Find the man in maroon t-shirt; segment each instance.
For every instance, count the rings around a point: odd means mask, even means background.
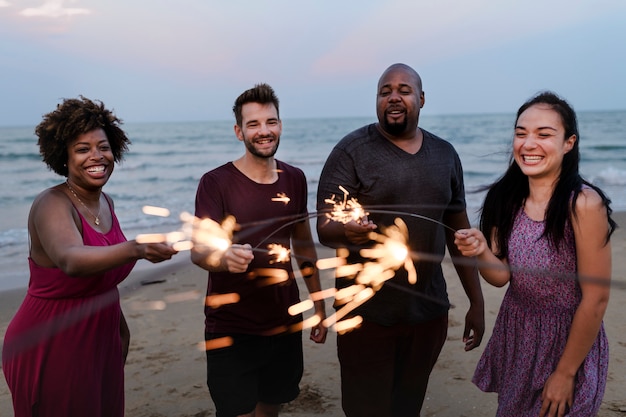
[[[208,271],[207,301],[227,293],[237,302],[216,305],[208,301],[205,308],[205,335],[207,343],[207,382],[218,416],[277,416],[281,404],[294,400],[298,396],[303,367],[301,315],[291,316],[287,309],[300,301],[291,261],[279,262],[272,258],[267,248],[277,245],[290,250],[298,265],[310,294],[321,290],[318,272],[314,267],[317,257],[308,219],[306,179],[302,170],[274,159],[282,129],[277,96],[268,84],[260,84],[240,94],[233,108],[236,120],[234,128],[237,138],[245,144],[245,153],[240,158],[205,173],[199,183],[196,198],[196,217],[209,218],[220,223],[228,216],[233,216],[240,226],[233,237],[233,243],[225,252],[196,241],[191,254],[192,262]],[[324,343],[327,331],[320,322],[312,328],[310,338],[318,343]],[[324,301],[315,301],[315,313],[322,321],[325,317]]]

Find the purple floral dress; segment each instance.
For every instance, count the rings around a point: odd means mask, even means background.
[[[522,209],[516,217],[509,243],[509,263],[512,271],[510,283],[502,302],[492,335],[478,364],[472,381],[484,392],[498,392],[498,405],[497,416],[536,417],[540,412],[542,390],[547,379],[555,369],[565,347],[575,312],[581,300],[581,290],[576,277],[576,254],[573,230],[571,224],[567,224],[564,239],[557,252],[542,235],[545,222],[531,220]],[[576,375],[573,406],[567,415],[581,417],[596,416],[601,405],[606,383],[609,359],[609,347],[603,324],[596,339]]]

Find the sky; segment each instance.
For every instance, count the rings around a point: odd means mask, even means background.
[[[0,126],[34,126],[63,99],[81,95],[102,101],[126,122],[160,122],[232,120],[232,104],[239,93],[262,81],[273,86],[281,102],[281,118],[375,117],[376,84],[381,73],[391,64],[403,61],[421,74],[426,101],[422,114],[514,113],[525,100],[540,90],[551,89],[566,98],[578,111],[626,110],[626,0],[175,0],[0,0]]]

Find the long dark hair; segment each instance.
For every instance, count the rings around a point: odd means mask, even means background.
[[[560,175],[546,210],[544,235],[557,249],[564,237],[566,221],[576,215],[575,205],[583,185],[589,186],[599,194],[606,208],[609,226],[606,238],[606,243],[617,226],[610,216],[612,212],[610,206],[611,202],[601,189],[582,178],[579,172],[580,153],[579,148],[580,135],[575,111],[566,101],[551,91],[545,91],[536,95],[524,103],[518,110],[515,125],[521,114],[533,105],[545,104],[560,115],[565,131],[564,140],[575,134],[576,139],[571,150],[564,155]],[[511,153],[508,169],[502,177],[492,184],[484,188],[487,192],[481,211],[480,228],[491,244],[492,238],[498,244],[497,256],[503,258],[508,257],[508,242],[516,215],[523,205],[529,193],[528,177],[523,173]]]

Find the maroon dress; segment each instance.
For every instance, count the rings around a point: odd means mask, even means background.
[[[124,376],[120,324],[121,310],[117,285],[128,275],[134,266],[133,262],[98,275],[87,277],[70,277],[57,268],[40,267],[29,258],[30,276],[28,291],[22,304],[6,331],[2,355],[3,371],[12,394],[15,417],[39,416],[78,417],[124,416]],[[109,232],[101,233],[94,230],[80,213],[84,244],[88,246],[107,246],[127,241],[112,210],[112,226]]]

